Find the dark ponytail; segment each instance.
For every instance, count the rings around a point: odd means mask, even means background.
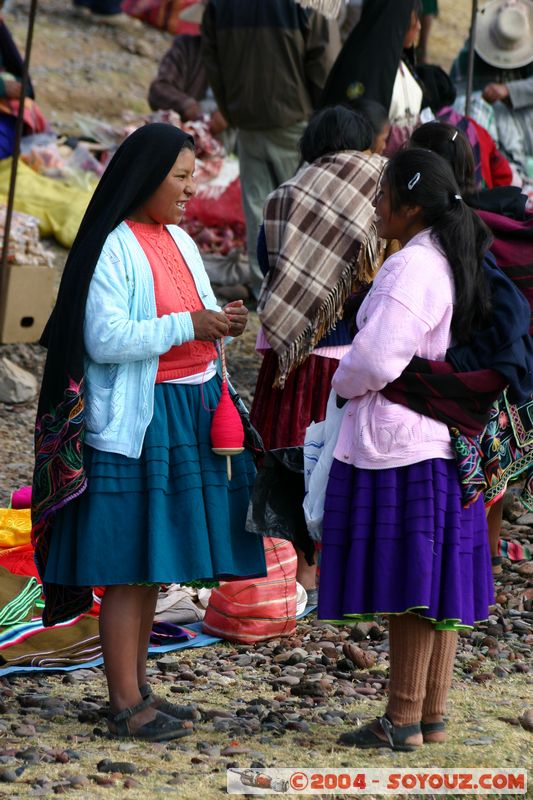
[[[450,164],[461,193],[465,199],[476,190],[475,173],[476,169],[474,155],[469,141],[462,131],[447,123],[441,122],[429,122],[415,129],[411,135],[409,143],[411,147],[422,148],[430,150],[441,156]]]
[[[391,209],[396,212],[403,206],[421,206],[421,222],[429,227],[451,265],[455,287],[455,302],[452,323],[452,333],[456,343],[467,343],[474,332],[487,326],[490,320],[490,291],[482,266],[485,255],[493,239],[489,230],[463,200],[451,167],[442,157],[428,150],[413,148],[401,151],[389,162],[385,170],[384,179],[390,189]]]

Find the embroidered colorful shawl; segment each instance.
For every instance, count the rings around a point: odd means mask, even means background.
[[[282,388],[290,371],[304,361],[316,344],[335,324],[341,316],[345,301],[357,285],[371,280],[378,263],[381,246],[373,222],[374,209],[372,204],[384,163],[382,156],[345,151],[324,156],[301,170],[268,197],[264,214],[264,228],[268,254],[269,268],[258,303],[258,313],[265,335],[279,358],[279,378],[277,384]]]
[[[109,164],[95,192],[82,221],[65,266],[55,307],[45,329],[41,341],[48,349],[37,414],[35,433],[35,462],[32,493],[32,541],[45,596],[44,625],[52,625],[87,611],[92,605],[92,587],[62,586],[45,582],[44,577],[56,512],[84,492],[87,484],[83,463],[84,423],[84,368],[85,352],[83,334],[87,293],[96,264],[109,233],[152,195],[167,175],[186,142],[192,143],[192,138],[172,125],[156,123],[142,127],[129,136],[118,149]]]

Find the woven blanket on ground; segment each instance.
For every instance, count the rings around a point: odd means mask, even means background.
[[[41,588],[35,578],[15,575],[0,566],[0,628],[15,625],[24,621],[32,614],[36,601],[41,597]]]
[[[500,555],[512,561],[532,560],[533,555],[533,551],[531,547],[526,545],[522,545],[520,542],[513,540],[500,539],[499,544],[499,551]]]
[[[301,170],[269,196],[265,205],[264,224],[269,266],[258,303],[258,314],[267,339],[279,358],[278,385],[282,388],[289,372],[305,360],[316,344],[335,324],[342,315],[344,304],[351,292],[359,285],[371,281],[378,266],[381,248],[373,222],[374,209],[372,204],[384,163],[382,156],[347,151],[324,156]]]
[[[98,620],[90,616],[80,616],[68,622],[45,628],[40,617],[9,629],[0,634],[0,661],[9,666],[22,665],[43,668],[62,667],[72,665],[82,666],[102,657]],[[169,624],[165,624],[162,630],[161,625],[152,633],[151,643],[185,642],[194,637],[195,633],[179,626]]]

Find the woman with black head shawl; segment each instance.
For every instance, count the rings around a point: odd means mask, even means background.
[[[366,0],[360,20],[346,41],[329,75],[321,100],[321,106],[345,103],[360,97],[378,102],[387,110],[392,127],[386,154],[391,155],[406,141],[417,123],[422,105],[423,93],[414,74],[414,50],[420,30],[421,0]]]
[[[238,300],[219,310],[196,245],[178,225],[194,191],[194,141],[172,125],[156,124],[137,129],[117,150],[91,200],[68,258],[55,307],[42,339],[48,350],[38,410],[32,508],[33,538],[46,600],[43,623],[51,625],[86,611],[92,605],[92,585],[106,586],[100,613],[100,633],[110,697],[110,733],[158,741],[185,735],[182,718],[192,711],[154,697],[146,680],[146,657],[159,584],[265,574],[263,543],[243,532],[254,469],[247,452],[234,459],[233,480],[228,486],[224,460],[212,452],[210,444],[210,412],[218,403],[221,383],[216,373],[215,341],[226,334],[239,335],[246,325],[246,310]]]

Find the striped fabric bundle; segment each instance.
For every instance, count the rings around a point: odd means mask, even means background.
[[[203,632],[234,642],[250,644],[272,638],[291,635],[296,628],[296,614],[297,594],[296,579],[297,559],[293,546],[286,540],[265,537],[264,541],[267,570],[267,577],[220,583],[218,588],[213,589],[202,625]]]
[[[28,619],[31,615],[37,601],[41,595],[41,587],[34,577],[14,575],[6,569],[0,566],[0,628],[16,625]]]

